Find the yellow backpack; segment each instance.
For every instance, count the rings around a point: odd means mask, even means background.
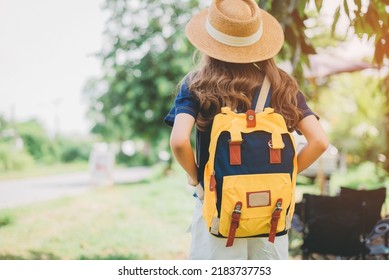
[[[203,214],[210,233],[218,237],[227,238],[226,247],[232,246],[235,238],[268,237],[269,242],[274,242],[275,236],[285,235],[290,227],[295,204],[294,196],[297,170],[297,159],[294,138],[287,128],[284,118],[269,107],[264,109],[270,88],[269,80],[265,77],[255,110],[249,110],[245,113],[236,113],[227,107],[222,108],[221,112],[215,116],[212,126],[209,153],[209,159],[204,170],[204,193]]]

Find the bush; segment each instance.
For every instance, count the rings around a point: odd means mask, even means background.
[[[34,162],[34,159],[24,150],[22,150],[18,151],[13,148],[11,144],[4,143],[0,143],[0,171],[23,170],[33,166]]]
[[[17,132],[22,139],[26,150],[36,161],[42,161],[43,157],[47,155],[45,149],[48,145],[47,146],[48,139],[45,130],[39,122],[35,120],[31,120],[23,123],[18,123],[16,128]]]
[[[60,158],[61,162],[68,163],[78,161],[88,161],[89,155],[91,151],[92,147],[92,142],[80,140],[76,141],[72,139],[61,139],[60,142],[61,155]]]
[[[336,173],[332,175],[331,180],[331,188],[347,187],[356,189],[360,188],[367,189],[373,189],[379,187],[385,186],[389,183],[387,179],[388,175],[383,168],[376,164],[372,162],[366,162],[350,168],[345,174],[340,173]]]
[[[0,227],[6,226],[11,224],[12,222],[12,220],[11,216],[5,215],[1,216],[0,217]]]

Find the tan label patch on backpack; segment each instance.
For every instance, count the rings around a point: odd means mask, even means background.
[[[258,192],[250,192],[246,193],[247,201],[247,207],[249,208],[256,207],[269,206],[271,203],[270,191],[262,191]]]

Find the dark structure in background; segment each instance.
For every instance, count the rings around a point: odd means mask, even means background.
[[[297,205],[296,210],[296,219],[299,219],[300,230],[302,235],[303,243],[301,247],[303,259],[387,259],[389,255],[388,241],[389,225],[389,219],[382,219],[381,214],[381,209],[386,197],[386,188],[384,187],[372,190],[356,190],[342,187],[339,196],[325,196],[308,194],[304,194],[302,202]]]

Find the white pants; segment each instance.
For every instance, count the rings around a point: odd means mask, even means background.
[[[218,238],[209,233],[208,229],[202,215],[202,204],[200,200],[196,198],[191,228],[192,238],[189,259],[204,260],[225,260],[229,259],[250,260],[288,260],[288,234],[276,237],[274,243],[268,242],[267,237],[261,238],[236,238],[232,247],[225,247],[226,243],[226,238]]]

